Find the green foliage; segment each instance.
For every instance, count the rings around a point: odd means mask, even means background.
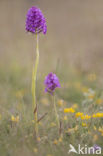
[[[59,73],[60,80],[62,87],[56,90],[56,104],[59,117],[62,123],[62,134],[61,138],[58,134],[58,127],[56,124],[56,119],[54,111],[53,103],[52,98],[50,95],[44,93],[44,89],[43,82],[45,76],[40,73],[38,74],[37,85],[37,100],[39,113],[37,118],[39,119],[46,113],[48,113],[40,122],[38,125],[39,127],[39,138],[36,140],[34,133],[34,120],[32,117],[32,107],[31,84],[31,80],[28,76],[29,71],[24,68],[22,68],[17,64],[9,68],[7,72],[4,72],[4,68],[0,68],[0,76],[1,74],[0,81],[0,155],[5,156],[35,156],[66,156],[69,149],[69,143],[76,147],[79,144],[84,145],[86,144],[92,146],[95,144],[97,144],[102,147],[103,146],[102,139],[102,133],[98,128],[102,127],[103,119],[101,118],[96,118],[85,121],[75,117],[76,112],[82,112],[85,114],[92,115],[93,113],[102,112],[103,100],[103,93],[98,85],[99,81],[95,80],[89,80],[88,75],[76,72],[75,74],[71,68],[66,75],[63,69]],[[74,107],[74,105],[79,106],[75,110],[75,113],[70,113],[64,114],[64,108]],[[90,96],[86,97],[83,93],[90,88],[95,92],[95,97]],[[86,123],[89,127],[82,126],[82,123]]]

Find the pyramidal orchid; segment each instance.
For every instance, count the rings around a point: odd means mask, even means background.
[[[62,87],[61,86],[59,80],[59,78],[55,75],[57,74],[55,74],[51,72],[51,73],[48,74],[45,78],[44,84],[45,86],[45,92],[46,92],[50,93],[53,97],[54,109],[57,123],[58,127],[58,129],[60,129],[60,125],[59,116],[57,112],[57,110],[55,100],[55,96],[54,92],[55,94],[55,89],[58,88]]]
[[[44,85],[45,83],[45,92],[50,92],[48,93],[53,94],[53,92],[54,92],[56,88],[60,88],[61,87],[59,81],[58,76],[57,78],[56,74],[53,74],[52,72],[48,74],[45,78]]]
[[[40,33],[46,34],[47,30],[46,20],[40,9],[34,6],[30,8],[27,13],[26,18],[26,23],[25,28],[27,32],[31,32],[31,33],[36,35],[36,59],[34,64],[33,62],[32,78],[32,98],[33,102],[32,102],[34,114],[35,127],[36,137],[38,134],[38,125],[37,121],[38,121],[37,113],[37,109],[36,94],[36,86],[37,70],[39,62],[39,52],[38,37]]]

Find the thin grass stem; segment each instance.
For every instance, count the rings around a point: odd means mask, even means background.
[[[56,120],[58,127],[58,131],[60,127],[59,117],[57,111],[55,100],[55,95],[53,95],[53,98],[54,108],[56,119]]]
[[[35,64],[33,64],[32,79],[32,98],[33,102],[32,100],[32,105],[33,113],[36,108],[36,112],[34,114],[35,128],[36,137],[38,134],[38,125],[37,121],[38,121],[37,113],[37,109],[36,94],[36,84],[37,74],[37,70],[39,62],[39,47],[38,40],[38,36],[36,33],[36,43],[37,41],[36,46],[36,59]]]

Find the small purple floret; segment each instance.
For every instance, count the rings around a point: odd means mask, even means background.
[[[57,78],[56,74],[53,74],[52,72],[50,73],[45,77],[45,81],[44,82],[46,89],[45,87],[45,92],[49,92],[49,93],[53,94],[53,92],[54,92],[56,88],[60,88],[61,87],[59,81],[58,76]]]
[[[43,32],[43,34],[46,34],[47,30],[47,27],[45,18],[40,9],[34,6],[30,8],[27,13],[26,18],[26,31],[36,34],[37,34],[41,32]]]

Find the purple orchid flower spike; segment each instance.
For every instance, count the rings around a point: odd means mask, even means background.
[[[30,8],[27,13],[26,18],[26,31],[30,32],[34,34],[40,34],[38,33],[43,32],[43,34],[46,34],[47,30],[46,20],[40,9],[34,6]]]
[[[37,138],[38,135],[38,122],[37,124],[38,118],[38,113],[36,99],[36,86],[37,72],[39,61],[39,39],[38,41],[39,33],[43,32],[41,33],[46,34],[47,30],[47,27],[45,18],[40,9],[34,6],[30,8],[27,13],[26,17],[26,21],[25,28],[27,32],[31,32],[34,36],[35,33],[36,41],[36,59],[35,63],[33,63],[32,79],[32,100],[33,98],[32,107],[34,113],[35,111],[34,115],[35,127],[35,132]]]
[[[48,74],[45,78],[44,85],[45,83],[45,92],[47,92],[51,94],[53,94],[53,92],[54,92],[56,88],[60,88],[61,87],[58,77],[57,78],[56,74],[53,74],[52,72]]]
[[[60,130],[60,125],[59,116],[57,111],[55,99],[55,95],[54,92],[56,88],[61,88],[61,87],[58,77],[55,75],[57,74],[55,74],[51,72],[51,73],[48,74],[45,78],[44,85],[45,83],[45,92],[46,92],[50,93],[53,97],[54,110],[56,118],[56,121],[58,126],[58,130],[59,134],[61,133]]]

